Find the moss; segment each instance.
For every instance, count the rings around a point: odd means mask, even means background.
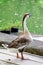
[[[38,55],[43,56],[43,48],[42,50],[40,49],[30,48],[26,48],[25,51],[26,52]]]

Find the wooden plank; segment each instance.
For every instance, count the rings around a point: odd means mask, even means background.
[[[43,37],[33,37],[34,40],[41,41],[43,42]]]
[[[0,41],[9,42],[10,42],[18,37],[18,36],[10,34],[0,33]]]
[[[8,50],[4,49],[5,50],[1,49],[0,50],[0,60],[6,62],[8,62],[12,64],[14,63],[20,65],[27,65],[25,64],[29,65],[36,65],[34,64],[39,65],[43,65],[43,57],[35,55],[24,53],[24,58],[28,60],[22,60],[18,58],[17,60],[16,55],[16,53],[9,52]],[[2,50],[2,51],[1,52],[1,50]],[[4,51],[4,52],[3,53],[3,51]],[[20,55],[20,54],[19,53],[19,55]],[[10,59],[10,60],[9,61],[9,59]],[[31,63],[32,63],[33,64],[31,64]]]

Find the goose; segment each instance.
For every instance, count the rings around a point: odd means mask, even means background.
[[[31,14],[26,13],[24,16],[22,21],[23,33],[22,35],[18,37],[14,40],[8,45],[8,48],[17,48],[18,50],[19,51],[16,50],[14,51],[17,51],[16,55],[17,58],[19,58],[19,56],[18,52],[22,53],[21,54],[21,59],[23,60],[24,59],[23,52],[25,48],[29,45],[29,42],[30,44],[33,40],[32,36],[28,29],[26,25],[26,21],[28,17],[29,19],[30,15]]]

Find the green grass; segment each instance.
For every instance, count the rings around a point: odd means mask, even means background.
[[[43,0],[0,0],[0,30],[7,29],[11,28],[12,26],[15,27],[16,26],[20,28],[21,30],[22,28],[22,24],[21,26],[23,15],[26,13],[30,13],[31,15],[30,19],[27,20],[27,25],[30,32],[39,34],[43,34]]]

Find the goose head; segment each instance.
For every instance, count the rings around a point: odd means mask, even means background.
[[[23,21],[31,16],[30,14],[26,13],[23,18]]]

